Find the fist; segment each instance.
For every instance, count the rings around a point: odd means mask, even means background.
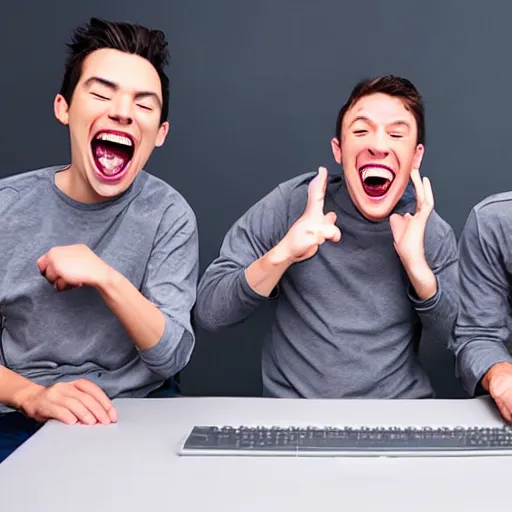
[[[81,287],[85,285],[97,287],[107,278],[109,267],[90,249],[86,245],[80,244],[75,245],[54,247],[36,261],[40,272],[58,291],[62,291],[77,287]]]

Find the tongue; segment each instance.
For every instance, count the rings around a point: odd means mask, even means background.
[[[129,158],[125,151],[119,148],[98,144],[95,148],[95,155],[98,168],[101,172],[108,176],[114,175],[120,172],[125,166]]]
[[[385,195],[391,184],[391,183],[388,179],[381,184],[373,184],[363,183],[363,187],[367,195],[374,197],[379,197]]]

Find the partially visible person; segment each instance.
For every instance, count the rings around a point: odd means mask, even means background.
[[[108,424],[119,419],[111,399],[118,397],[143,397],[160,392],[189,361],[195,342],[190,316],[195,301],[198,272],[198,236],[195,216],[187,202],[174,188],[143,170],[154,148],[162,146],[168,133],[169,82],[164,70],[168,60],[168,47],[163,32],[128,23],[110,22],[94,18],[74,32],[61,89],[54,102],[55,117],[70,130],[71,163],[28,172],[0,180],[0,201],[2,249],[0,256],[0,307],[2,330],[0,349],[0,461],[31,436],[45,420],[54,419],[69,424]]]
[[[512,424],[512,357],[510,351],[511,332],[512,262],[512,192],[504,192],[487,197],[473,207],[467,219],[459,241],[460,309],[455,328],[452,348],[455,354],[457,374],[469,396],[490,394],[504,420]]]

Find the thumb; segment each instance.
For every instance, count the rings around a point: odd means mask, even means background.
[[[36,263],[40,272],[43,273],[47,267],[48,265],[48,254],[46,253],[38,259]]]
[[[389,217],[389,221],[392,231],[398,230],[403,224],[405,220],[403,216],[399,214],[394,213]]]
[[[395,213],[390,216],[389,221],[392,233],[395,241],[400,238],[405,228],[407,221],[407,217]]]

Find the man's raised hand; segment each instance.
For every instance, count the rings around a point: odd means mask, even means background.
[[[333,212],[324,213],[324,202],[327,186],[328,176],[327,171],[324,167],[320,167],[317,175],[310,183],[308,189],[308,197],[306,207],[301,217],[294,223],[280,243],[280,248],[290,262],[298,262],[312,257],[318,250],[319,246],[328,240],[334,242],[338,242],[341,238],[341,233],[339,229],[336,225],[336,214]]]

